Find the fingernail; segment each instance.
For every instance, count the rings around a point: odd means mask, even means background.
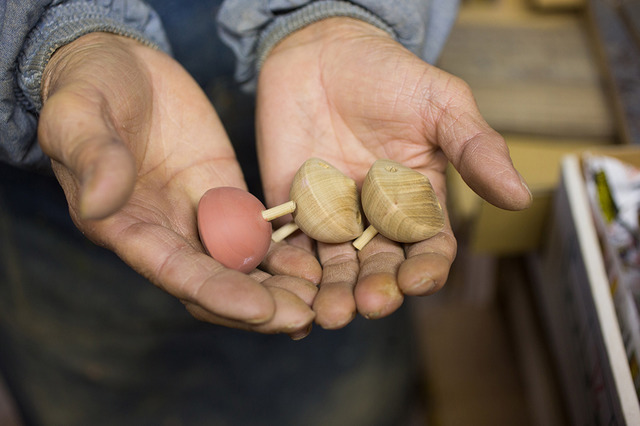
[[[312,329],[312,325],[310,324],[307,328],[303,330],[298,332],[292,333],[289,335],[292,340],[296,341],[301,340],[308,336],[310,333]]]
[[[357,315],[355,311],[350,314],[348,318],[339,321],[335,321],[331,323],[318,321],[317,322],[323,329],[328,330],[334,330],[339,329],[344,327],[355,319],[356,315]]]
[[[523,186],[528,193],[529,195],[530,200],[533,200],[533,196],[531,191],[523,176],[519,173],[521,172],[517,172],[518,175],[522,186]]]
[[[364,318],[370,320],[379,318],[381,316],[381,312],[379,311],[375,311],[377,312],[372,312],[364,314],[363,315]]]
[[[434,288],[435,284],[433,279],[425,276],[421,280],[416,283],[409,289],[408,293],[414,295],[418,293],[422,294],[430,292]]]

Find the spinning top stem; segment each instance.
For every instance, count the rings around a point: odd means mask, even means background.
[[[297,207],[293,214],[295,222],[303,232],[314,240],[327,243],[340,243],[353,240],[363,232],[363,226],[360,207],[360,199],[356,182],[325,161],[317,158],[311,158],[304,162],[295,175],[290,190],[289,198],[296,202]]]
[[[359,237],[352,242],[352,244],[357,250],[361,250],[378,234],[378,230],[374,226],[370,225],[364,231]]]
[[[411,243],[421,241],[431,237],[440,232],[444,225],[444,213],[431,184],[427,177],[416,171],[393,161],[381,159],[374,162],[363,183],[361,197],[364,212],[371,225],[363,237],[354,241],[354,246],[359,249],[365,246],[378,232],[391,240],[402,243]]]
[[[273,242],[277,243],[282,241],[293,233],[299,229],[299,227],[296,223],[292,221],[284,225],[272,233],[272,237],[271,238]]]
[[[273,217],[279,217],[288,213],[293,213],[294,222],[283,226],[272,235],[272,240],[276,242],[281,241],[299,229],[311,238],[315,240],[327,243],[339,243],[353,240],[361,234],[363,229],[358,190],[355,181],[344,174],[323,160],[316,158],[310,158],[302,164],[294,177],[290,190],[289,197],[293,206],[291,210],[286,208],[286,203],[282,205],[283,213],[274,212]],[[271,210],[280,209],[280,205],[263,213],[266,220]]]
[[[263,218],[267,221],[271,221],[283,216],[287,214],[293,213],[296,209],[296,205],[295,201],[290,201],[279,205],[262,211],[261,213]]]

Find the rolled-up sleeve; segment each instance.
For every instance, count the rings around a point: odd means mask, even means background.
[[[222,39],[234,51],[237,61],[236,78],[248,91],[254,88],[256,76],[262,61],[272,47],[280,40],[295,31],[314,22],[331,17],[344,16],[362,20],[386,31],[407,48],[428,62],[435,63],[457,15],[458,0],[402,0],[398,1],[378,0],[355,0],[351,1],[333,0],[226,0],[218,15],[219,32]]]
[[[0,161],[27,167],[40,167],[48,165],[48,160],[39,148],[36,138],[38,113],[42,105],[40,94],[42,74],[50,58],[58,48],[88,33],[98,31],[109,32],[134,38],[146,44],[168,51],[169,46],[158,16],[145,2],[137,0],[8,0],[0,4],[0,91]]]

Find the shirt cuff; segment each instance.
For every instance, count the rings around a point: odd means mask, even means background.
[[[334,17],[347,17],[361,20],[374,26],[386,32],[396,40],[397,36],[391,25],[390,25],[368,10],[350,2],[334,0],[322,0],[310,3],[287,13],[275,14],[267,24],[250,31],[243,27],[241,35],[229,32],[229,27],[224,24],[225,18],[222,13],[218,16],[218,20],[221,24],[221,36],[234,50],[237,60],[235,77],[245,91],[255,91],[257,76],[262,65],[271,49],[281,40],[292,33],[318,21]]]
[[[321,20],[333,17],[347,17],[361,20],[387,32],[391,37],[397,38],[392,28],[372,13],[356,5],[350,3],[339,1],[327,1],[329,0],[312,3],[287,15],[277,17],[268,25],[262,33],[259,40],[256,56],[256,72],[258,72],[271,49],[281,40],[296,31]]]
[[[149,46],[170,52],[170,47],[163,30],[160,19],[154,11],[143,2],[125,1],[111,1],[108,6],[104,6],[84,1],[72,1],[54,6],[47,10],[38,23],[28,35],[18,60],[18,86],[21,92],[18,96],[18,100],[27,111],[37,112],[42,108],[41,91],[41,83],[44,70],[48,62],[57,49],[91,32],[107,32],[133,38]]]

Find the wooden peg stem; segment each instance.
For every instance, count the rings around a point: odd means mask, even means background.
[[[272,241],[276,243],[282,241],[294,232],[299,229],[298,225],[293,221],[284,225],[272,233]]]
[[[370,224],[365,230],[359,237],[352,242],[352,244],[357,250],[361,250],[367,244],[378,234],[378,231]]]
[[[262,217],[267,221],[271,221],[278,218],[294,212],[296,208],[296,204],[293,200],[266,210],[262,211]]]

